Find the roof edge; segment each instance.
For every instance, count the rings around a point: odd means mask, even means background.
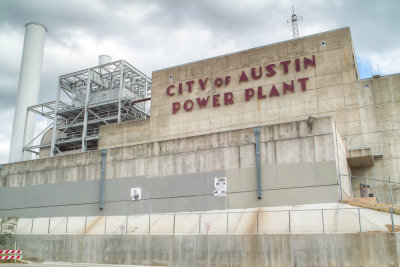
[[[185,63],[169,67],[156,70],[153,71],[153,73],[167,70],[188,65],[205,61],[219,58],[235,54],[249,51],[255,49],[263,48],[281,44],[297,40],[299,40],[315,36],[331,33],[339,31],[342,31],[347,29],[350,33],[350,28],[351,27],[348,26],[344,27],[332,30],[314,34],[309,35],[297,38],[278,42],[266,45],[259,46],[233,52],[208,58],[203,59]]]

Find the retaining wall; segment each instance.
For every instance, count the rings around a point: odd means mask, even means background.
[[[270,235],[209,235],[209,252],[210,266],[399,266],[400,234],[396,233],[370,233],[368,234],[328,234]],[[130,264],[172,266],[206,266],[207,258],[207,235],[145,235],[137,236],[113,235],[13,235],[9,247],[16,241],[19,249],[23,250],[23,259],[40,262],[47,261],[85,263]]]

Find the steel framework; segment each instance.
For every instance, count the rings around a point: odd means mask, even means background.
[[[94,150],[98,148],[99,126],[101,125],[131,120],[144,120],[150,118],[151,79],[124,60],[120,60],[65,75],[59,77],[56,101],[49,102],[27,108],[26,119],[32,113],[38,114],[52,121],[48,126],[25,145],[23,150],[38,154],[41,148],[50,147],[50,157],[69,151],[81,151]],[[51,144],[34,144],[37,139],[45,134],[52,126],[52,133]]]

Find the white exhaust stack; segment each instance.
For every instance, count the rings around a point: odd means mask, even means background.
[[[25,25],[25,36],[21,64],[17,97],[13,126],[9,157],[9,163],[14,162],[31,159],[31,154],[27,152],[23,152],[24,142],[33,139],[35,127],[35,116],[29,117],[25,125],[25,120],[27,109],[27,107],[38,104],[40,81],[44,48],[45,34],[48,31],[46,27],[38,23],[30,22]]]
[[[108,55],[100,55],[99,58],[99,65],[101,65],[106,64],[111,62],[111,57]]]

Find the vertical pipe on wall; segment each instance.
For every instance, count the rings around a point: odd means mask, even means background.
[[[105,175],[105,171],[106,159],[107,151],[108,150],[104,149],[102,150],[101,151],[101,158],[102,156],[101,163],[101,170],[100,187],[100,203],[99,208],[102,209],[104,208],[104,189]]]
[[[261,187],[261,168],[260,149],[260,127],[256,127],[254,128],[254,132],[256,139],[256,159],[257,177],[257,187],[258,199],[260,199],[262,198]]]
[[[38,23],[30,22],[25,25],[25,33],[22,57],[17,95],[16,107],[15,109],[9,156],[9,163],[24,160],[30,160],[31,154],[27,152],[23,152],[24,143],[23,142],[24,138],[27,140],[31,140],[34,135],[35,121],[36,117],[32,114],[27,120],[26,133],[24,137],[25,118],[25,114],[28,107],[37,104],[39,95],[40,80],[41,74],[45,39],[46,27]]]

